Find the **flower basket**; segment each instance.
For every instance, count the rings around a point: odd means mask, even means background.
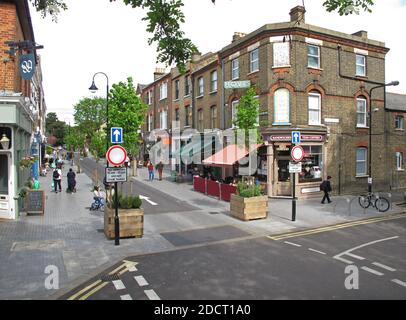
[[[22,168],[29,168],[39,159],[36,157],[23,157],[19,162],[19,167]]]

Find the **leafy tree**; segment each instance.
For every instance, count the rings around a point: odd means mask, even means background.
[[[144,121],[146,112],[148,107],[136,94],[136,91],[134,87],[132,77],[127,78],[127,83],[121,82],[117,84],[113,84],[109,94],[109,126],[114,127],[123,127],[123,133],[124,141],[122,145],[131,155],[136,155],[139,149],[140,135],[139,137],[140,128]]]
[[[96,162],[98,162],[100,158],[104,156],[107,150],[106,149],[106,138],[104,133],[100,131],[98,133],[93,136],[89,144],[89,148],[91,152],[95,158]]]
[[[197,49],[190,39],[184,37],[184,33],[180,28],[180,24],[185,22],[185,17],[182,10],[184,0],[122,0],[126,5],[130,5],[133,8],[139,8],[146,9],[147,13],[143,20],[148,22],[147,28],[147,32],[151,33],[152,37],[148,39],[148,45],[156,41],[158,55],[157,60],[168,65],[175,63],[181,72],[185,70],[185,66]],[[374,4],[373,0],[326,0],[323,4],[327,11],[337,11],[341,15],[345,15],[358,13],[360,8],[370,12],[370,7]],[[67,6],[65,0],[29,0],[44,17],[49,14],[55,22],[61,10],[66,10]],[[215,4],[215,0],[210,1]],[[112,2],[117,0],[108,0]]]
[[[79,128],[78,126],[74,126],[76,127],[71,127],[68,134],[67,134],[65,138],[65,142],[67,145],[67,150],[72,150],[82,149],[84,146],[85,141],[85,137],[83,133]]]
[[[59,120],[55,112],[51,112],[47,114],[46,119],[46,131],[48,135],[52,135],[56,137],[56,140],[55,145],[62,145],[64,142],[65,130],[65,126],[66,126],[65,122]]]
[[[100,128],[106,121],[106,101],[104,98],[97,97],[93,98],[84,98],[79,101],[74,107],[74,120],[80,131],[84,134],[86,139],[90,141],[97,133]]]

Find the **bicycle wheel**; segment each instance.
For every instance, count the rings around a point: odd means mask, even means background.
[[[384,212],[388,211],[390,206],[389,201],[385,198],[381,197],[381,198],[376,199],[375,204],[375,206],[379,212]]]
[[[371,204],[371,202],[368,196],[364,195],[360,196],[359,197],[359,203],[362,208],[367,209]]]

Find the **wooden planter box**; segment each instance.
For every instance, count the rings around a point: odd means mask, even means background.
[[[245,198],[235,194],[231,194],[230,209],[231,215],[241,220],[246,221],[256,219],[267,218],[268,214],[268,196],[262,196],[247,198]]]
[[[119,209],[118,214],[119,218],[120,234],[120,238],[138,237],[136,238],[143,237],[143,229],[144,211],[141,207],[140,209]],[[115,209],[111,209],[105,206],[104,219],[104,233],[108,239],[115,239],[115,230],[114,223]]]

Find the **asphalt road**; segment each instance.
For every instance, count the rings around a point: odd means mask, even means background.
[[[406,299],[406,216],[401,215],[388,220],[326,231],[318,229],[305,235],[288,234],[281,237],[267,237],[247,238],[246,234],[228,229],[229,239],[225,240],[223,229],[213,230],[207,229],[200,232],[162,235],[179,247],[175,250],[161,253],[129,257],[60,298],[82,299],[141,300],[155,299],[170,300],[242,299],[251,300],[284,299]],[[357,285],[354,289],[346,288],[346,284]],[[205,238],[201,236],[207,231],[211,236]],[[183,239],[183,246],[179,239]]]
[[[182,212],[198,210],[200,209],[193,206],[184,201],[177,199],[137,181],[132,181],[125,183],[118,183],[118,189],[127,194],[131,193],[141,195],[148,197],[149,202],[144,198],[142,206],[144,209],[144,214],[155,214],[173,212]],[[105,173],[105,166],[99,163],[96,163],[93,159],[85,158],[79,162],[83,172],[91,178],[94,176],[95,169],[97,168],[101,186]]]

